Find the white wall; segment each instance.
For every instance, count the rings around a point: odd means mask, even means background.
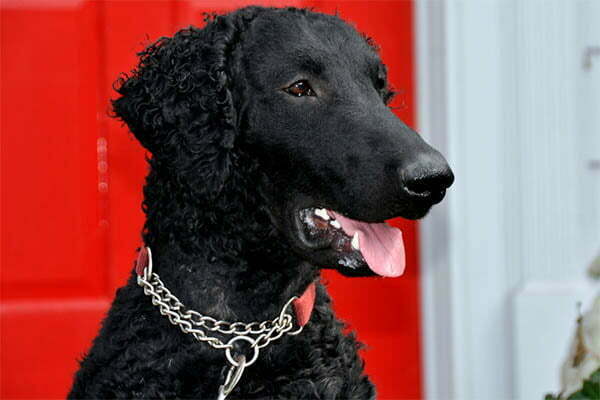
[[[600,55],[585,63],[590,46],[600,46],[600,2],[593,0],[451,0],[416,2],[418,63],[419,129],[425,137],[447,155],[457,179],[444,204],[434,210],[422,225],[423,296],[426,392],[429,399],[543,399],[543,393],[558,389],[558,367],[565,354],[576,313],[576,300],[585,300],[599,290],[585,279],[584,270],[600,250],[600,129]]]

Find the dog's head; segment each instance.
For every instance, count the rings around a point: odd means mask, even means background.
[[[194,187],[194,195],[206,207],[229,208],[220,204],[237,192],[237,201],[260,198],[270,223],[300,257],[320,267],[335,267],[347,275],[400,275],[404,267],[404,250],[400,231],[383,222],[393,217],[420,218],[435,204],[441,201],[454,177],[444,158],[394,115],[387,104],[391,97],[384,66],[373,46],[353,28],[337,17],[296,9],[268,9],[251,7],[210,20],[203,29],[191,28],[180,32],[171,39],[162,39],[143,53],[140,67],[117,88],[122,97],[115,101],[115,110],[145,147],[153,153],[154,168],[162,167]]]

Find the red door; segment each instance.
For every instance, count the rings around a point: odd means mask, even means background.
[[[66,396],[78,360],[88,347],[117,288],[124,283],[138,245],[143,218],[140,208],[143,178],[146,171],[143,151],[119,123],[108,116],[111,85],[120,72],[131,70],[136,61],[135,53],[152,40],[190,24],[200,24],[202,11],[225,11],[251,2],[231,0],[224,9],[221,1],[78,1],[42,2],[35,0],[7,0],[2,2],[1,31],[1,185],[1,356],[0,398],[57,398]],[[339,314],[359,332],[359,338],[369,346],[364,353],[368,372],[377,384],[381,398],[421,398],[416,243],[414,224],[401,223],[409,256],[406,276],[395,280],[350,280],[327,274]],[[389,65],[393,84],[401,91],[398,114],[411,125],[413,121],[412,3],[408,2],[346,2],[294,1],[284,5],[311,6],[328,13],[336,11],[381,44],[384,61]]]

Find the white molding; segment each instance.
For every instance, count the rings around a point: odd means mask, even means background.
[[[422,255],[426,393],[428,399],[464,399],[489,398],[490,392],[480,393],[478,388],[486,388],[503,399],[510,398],[510,363],[503,351],[510,336],[509,328],[502,313],[485,313],[486,309],[508,307],[504,293],[506,278],[502,209],[503,187],[489,182],[502,182],[505,172],[502,163],[502,144],[507,111],[503,103],[506,77],[512,71],[503,67],[504,31],[511,28],[501,24],[501,16],[506,13],[498,1],[474,2],[431,2],[417,2],[419,73],[419,129],[434,146],[442,148],[455,172],[457,179],[442,207],[435,209],[422,225]],[[475,350],[487,346],[492,340],[504,345],[494,347],[484,356],[495,357],[494,374],[486,368],[479,368],[479,361],[484,354]],[[493,280],[494,289],[479,283]],[[442,57],[431,48],[443,48]],[[448,144],[444,146],[444,136]]]
[[[423,335],[423,369],[425,398],[430,399],[442,398],[444,394],[453,393],[451,370],[452,349],[451,342],[451,301],[450,286],[445,283],[450,281],[448,224],[449,216],[448,202],[453,201],[447,197],[444,202],[433,209],[425,220],[420,224],[421,262],[421,279]],[[417,81],[417,123],[418,129],[428,142],[443,153],[447,155],[446,128],[445,74],[444,9],[444,2],[422,1],[415,3],[416,53],[417,69],[415,74]],[[437,334],[445,330],[449,335]]]

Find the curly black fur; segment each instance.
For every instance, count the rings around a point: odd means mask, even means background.
[[[390,96],[384,69],[373,46],[338,18],[305,10],[248,7],[226,15],[209,18],[202,29],[191,27],[180,31],[171,38],[162,38],[143,51],[137,69],[120,80],[116,89],[121,96],[113,102],[115,114],[124,121],[141,144],[152,154],[143,207],[147,217],[142,240],[153,250],[155,270],[187,307],[226,321],[260,321],[274,318],[290,296],[299,295],[315,279],[331,254],[304,249],[295,242],[288,218],[292,209],[311,200],[364,220],[380,220],[404,213],[422,214],[432,204],[405,209],[393,182],[397,181],[398,154],[430,151],[429,147],[394,116],[385,105]],[[70,398],[215,398],[227,364],[223,352],[195,340],[170,324],[137,286],[134,271],[128,283],[118,292],[99,334],[76,375]],[[343,324],[335,318],[325,288],[318,284],[315,311],[301,335],[284,337],[261,351],[258,361],[247,370],[231,398],[373,399],[375,390],[365,375],[354,335],[343,334]],[[325,83],[326,77],[341,91],[320,97],[329,104],[313,112],[277,87],[294,76],[283,77],[298,59],[304,60],[302,66]],[[347,150],[347,158],[328,156],[345,143],[340,137],[350,131],[363,134],[354,150]],[[392,154],[399,132],[407,134],[401,151]],[[319,140],[309,137],[320,131],[331,139]],[[342,54],[358,62],[338,62]],[[360,172],[350,172],[349,165],[361,165]]]

